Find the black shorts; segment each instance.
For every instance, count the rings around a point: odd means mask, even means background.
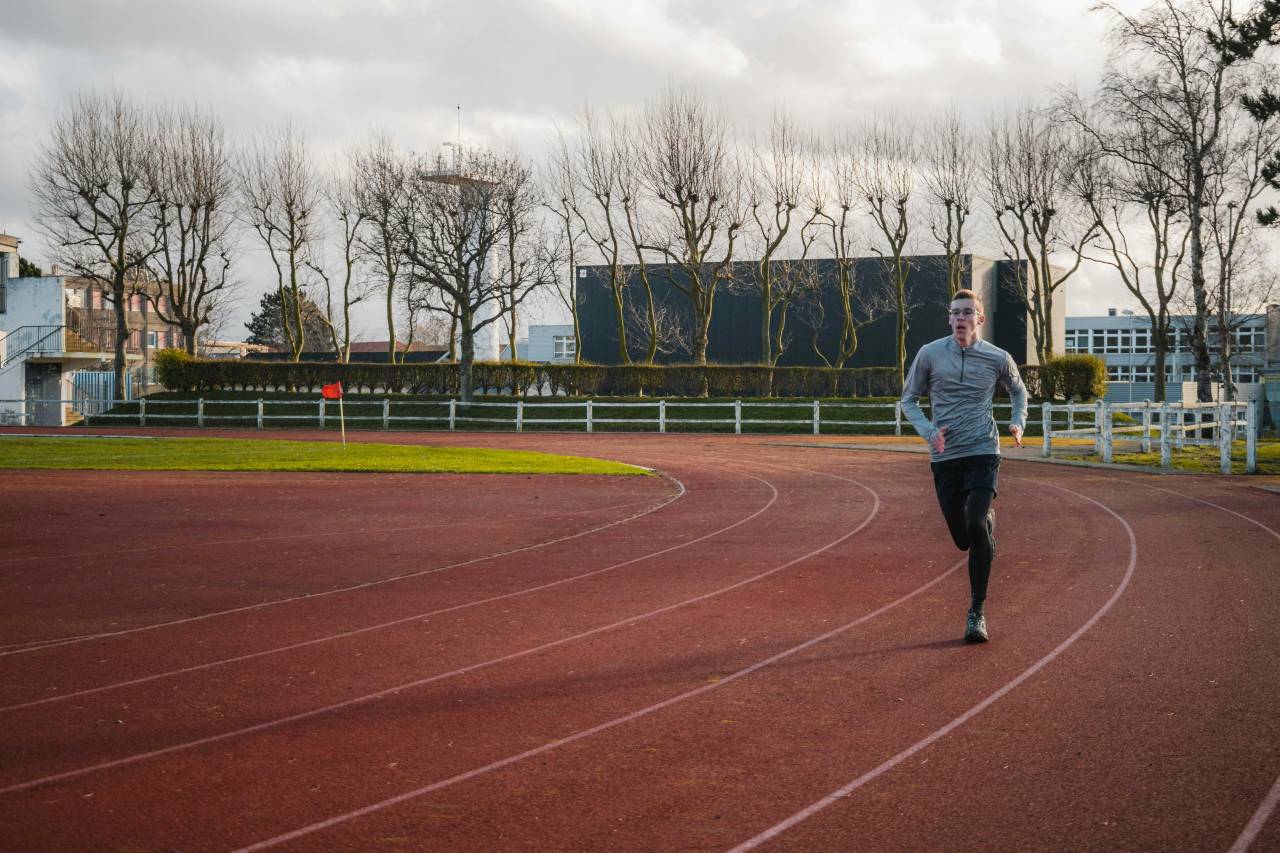
[[[1001,456],[997,454],[987,454],[959,457],[954,459],[931,463],[936,490],[940,503],[946,505],[949,500],[975,489],[990,489],[994,497],[998,490],[998,478]]]

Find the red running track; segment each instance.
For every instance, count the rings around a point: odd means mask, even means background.
[[[1235,478],[1157,477],[1007,462],[1002,473],[998,556],[988,611],[994,642],[977,648],[958,643],[968,591],[961,557],[945,537],[923,456],[790,446],[738,436],[388,435],[361,439],[502,446],[599,455],[659,468],[665,479],[16,472],[4,478],[0,492],[22,515],[0,522],[0,838],[5,849],[548,849],[1027,850],[1278,850],[1280,643],[1280,500]]]

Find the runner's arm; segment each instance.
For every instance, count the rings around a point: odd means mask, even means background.
[[[919,404],[919,398],[928,394],[931,369],[930,360],[923,347],[916,355],[907,377],[900,400],[903,411],[918,434],[928,442],[932,442],[938,429],[924,414]]]

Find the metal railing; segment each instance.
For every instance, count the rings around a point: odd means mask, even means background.
[[[1136,434],[1140,453],[1151,453],[1153,436],[1159,443],[1162,468],[1172,468],[1172,451],[1187,446],[1215,446],[1219,448],[1220,470],[1222,474],[1231,474],[1233,442],[1239,438],[1245,441],[1246,472],[1253,473],[1257,471],[1257,438],[1259,427],[1259,412],[1256,402],[1196,403],[1107,403],[1100,400],[1090,404],[1043,404],[1041,422],[1048,425],[1042,432],[1043,442],[1042,457],[1052,456],[1054,438],[1088,438],[1093,440],[1093,451],[1105,464],[1113,461],[1116,435]],[[1089,426],[1075,426],[1076,415],[1092,415]],[[1055,428],[1056,414],[1065,414],[1065,429]],[[1116,415],[1124,415],[1129,423],[1117,425]]]
[[[54,353],[63,351],[63,325],[29,325],[16,328],[0,336],[0,370],[25,355]]]

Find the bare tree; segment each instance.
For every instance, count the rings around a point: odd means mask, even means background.
[[[942,246],[945,259],[949,298],[964,285],[963,256],[966,250],[965,231],[977,192],[979,173],[979,162],[974,137],[957,110],[950,106],[926,128],[921,149],[924,167],[922,174],[926,198],[929,205],[929,228],[936,241]]]
[[[342,227],[335,246],[340,256],[336,274],[315,255],[307,259],[307,265],[323,284],[325,321],[338,361],[345,363],[350,359],[351,335],[351,309],[366,299],[371,294],[361,268],[365,252],[361,242],[361,235],[366,224],[357,176],[359,153],[350,153],[343,163],[335,164],[324,178],[322,193],[328,213]]]
[[[1097,153],[1056,122],[1046,112],[1026,103],[989,119],[984,174],[986,200],[991,206],[1004,253],[1013,263],[1013,292],[1024,303],[1040,363],[1054,355],[1054,296],[1080,267],[1086,248],[1099,230],[1091,208],[1071,192],[1071,180],[1077,169],[1090,167],[1088,159]],[[1053,266],[1054,256],[1063,254],[1073,259],[1066,269]]]
[[[386,134],[376,132],[353,157],[354,189],[363,226],[357,233],[361,249],[380,279],[385,299],[385,310],[388,338],[388,362],[395,363],[397,356],[396,301],[400,267],[404,260],[398,249],[396,219],[405,203],[405,194],[410,181],[408,158],[398,150]],[[412,295],[404,294],[406,304],[413,301]]]
[[[821,225],[832,253],[832,275],[820,277],[818,289],[800,301],[800,316],[813,331],[812,345],[815,353],[829,366],[842,367],[856,352],[859,346],[859,329],[890,310],[880,287],[860,280],[856,264],[865,235],[859,227],[856,214],[862,199],[857,179],[858,162],[847,139],[827,151],[827,170],[816,173],[812,186],[811,207],[818,215],[815,225]],[[826,323],[826,299],[822,292],[833,289],[840,308],[840,333],[835,351],[829,356],[819,348],[819,336]]]
[[[904,119],[879,118],[866,125],[857,137],[844,137],[842,155],[851,159],[853,182],[874,224],[874,229],[884,241],[884,246],[874,245],[884,264],[893,294],[896,314],[896,365],[900,381],[905,383],[909,300],[908,288],[911,266],[908,254],[913,214],[912,198],[917,182],[919,167],[919,147],[916,128]]]
[[[147,266],[158,286],[143,291],[159,319],[181,329],[185,350],[194,356],[199,329],[209,321],[214,304],[232,288],[230,273],[236,205],[235,164],[219,121],[194,109],[165,112],[158,117],[157,146],[152,159],[155,203],[150,210],[158,249]]]
[[[463,401],[472,401],[476,332],[504,317],[499,309],[501,296],[492,276],[492,259],[507,231],[500,183],[511,173],[512,165],[489,151],[470,151],[460,158],[461,169],[447,169],[439,159],[420,159],[410,171],[410,183],[396,218],[397,245],[405,260],[409,281],[424,288],[423,298],[432,309],[448,312],[457,323],[460,349],[459,369],[460,391]]]
[[[499,298],[500,309],[505,318],[511,361],[517,360],[517,339],[520,304],[530,297],[531,292],[551,286],[558,277],[557,269],[562,260],[560,245],[554,233],[550,233],[539,215],[543,205],[543,191],[535,179],[533,169],[515,153],[502,158],[505,173],[499,176],[496,203],[505,228],[501,241],[494,273],[494,282]]]
[[[646,198],[640,167],[641,155],[628,122],[614,115],[611,119],[611,130],[619,155],[618,185],[621,192],[622,209],[627,229],[628,249],[633,260],[628,280],[639,284],[643,295],[647,324],[642,333],[648,342],[640,359],[643,363],[651,364],[660,350],[661,343],[667,335],[662,324],[670,328],[671,324],[667,319],[671,313],[658,305],[651,282],[644,246],[650,241],[645,223],[653,217],[651,199]]]
[[[306,343],[304,310],[306,283],[304,276],[315,244],[319,238],[319,179],[309,159],[304,137],[286,123],[278,129],[255,140],[244,160],[240,183],[244,218],[263,243],[275,269],[282,313],[283,329],[292,359],[297,362]]]
[[[734,246],[745,216],[740,189],[741,182],[733,152],[727,122],[692,89],[669,87],[647,107],[639,134],[640,174],[646,187],[659,203],[660,219],[655,222],[653,238],[640,248],[659,253],[674,270],[669,283],[689,300],[693,318],[693,361],[706,364],[709,329],[717,286],[731,276]]]
[[[36,219],[53,259],[77,275],[94,280],[114,307],[115,321],[113,372],[117,394],[124,388],[126,365],[125,346],[129,336],[125,303],[131,282],[140,277],[158,248],[149,213],[157,197],[152,178],[157,172],[157,134],[155,121],[123,94],[80,94],[54,121],[48,137],[40,144],[31,176]]]
[[[571,318],[575,344],[575,362],[581,362],[582,341],[577,302],[577,274],[578,246],[585,232],[575,211],[581,209],[577,197],[578,180],[574,172],[574,161],[563,133],[557,135],[557,143],[550,153],[547,183],[548,187],[547,207],[555,219],[564,238],[562,244],[566,261],[567,275],[562,275],[561,285],[551,289],[559,303],[567,309]]]
[[[753,228],[747,229],[760,251],[754,265],[754,282],[761,300],[761,363],[774,365],[780,353],[774,343],[783,340],[782,328],[774,338],[775,313],[781,306],[783,313],[779,326],[785,325],[785,307],[794,296],[802,267],[785,268],[792,276],[785,283],[780,292],[776,291],[775,274],[781,271],[774,260],[791,232],[794,214],[803,201],[806,158],[814,149],[813,143],[802,135],[791,116],[775,111],[771,121],[768,140],[753,142],[750,157],[747,204]],[[808,219],[801,227],[813,222],[818,213],[811,211]]]
[[[1197,399],[1211,401],[1211,364],[1207,327],[1211,306],[1205,271],[1205,207],[1214,172],[1216,155],[1228,113],[1240,107],[1240,98],[1246,93],[1242,73],[1251,63],[1220,52],[1217,46],[1229,41],[1232,34],[1231,4],[1222,0],[1161,0],[1135,16],[1125,13],[1109,2],[1094,7],[1110,14],[1112,50],[1099,89],[1099,96],[1110,113],[1127,115],[1169,141],[1179,154],[1168,162],[1145,161],[1141,151],[1106,146],[1106,139],[1097,139],[1107,153],[1141,166],[1161,170],[1185,201],[1189,223],[1188,268],[1195,316],[1191,337],[1197,380]]]
[[[1270,113],[1253,120],[1233,109],[1226,117],[1206,189],[1205,223],[1208,233],[1208,254],[1206,276],[1210,304],[1214,307],[1213,333],[1208,343],[1216,343],[1216,355],[1226,400],[1235,400],[1235,385],[1232,376],[1235,337],[1250,313],[1261,309],[1272,292],[1275,279],[1268,269],[1258,237],[1267,217],[1255,214],[1260,197],[1269,187],[1267,176],[1273,153],[1280,144],[1280,115]],[[1268,78],[1262,85],[1268,89],[1276,84]]]
[[[645,352],[671,358],[687,358],[692,354],[694,345],[693,324],[688,302],[683,301],[679,303],[659,299],[651,306],[647,304],[643,306],[634,299],[626,302],[626,321],[628,325],[628,342],[637,350],[643,348]]]
[[[1099,229],[1093,243],[1102,255],[1092,259],[1115,268],[1125,288],[1140,304],[1147,317],[1154,360],[1155,399],[1166,400],[1166,364],[1174,343],[1171,307],[1176,297],[1186,255],[1188,237],[1186,203],[1162,170],[1153,169],[1099,153],[1084,160],[1070,183],[1074,193],[1091,211]],[[1146,136],[1122,116],[1111,116],[1106,133],[1112,136],[1132,135],[1123,145],[1130,148],[1146,147],[1145,160],[1156,162],[1178,154],[1175,148],[1157,138]],[[1093,119],[1081,110],[1079,116],[1094,127],[1102,118]]]
[[[618,335],[618,354],[621,363],[630,364],[631,358],[628,343],[625,299],[627,282],[623,251],[624,243],[621,177],[622,161],[625,156],[622,140],[605,128],[590,108],[585,108],[581,117],[572,173],[576,179],[578,191],[562,197],[572,204],[582,230],[596,250],[609,271],[609,283]]]

